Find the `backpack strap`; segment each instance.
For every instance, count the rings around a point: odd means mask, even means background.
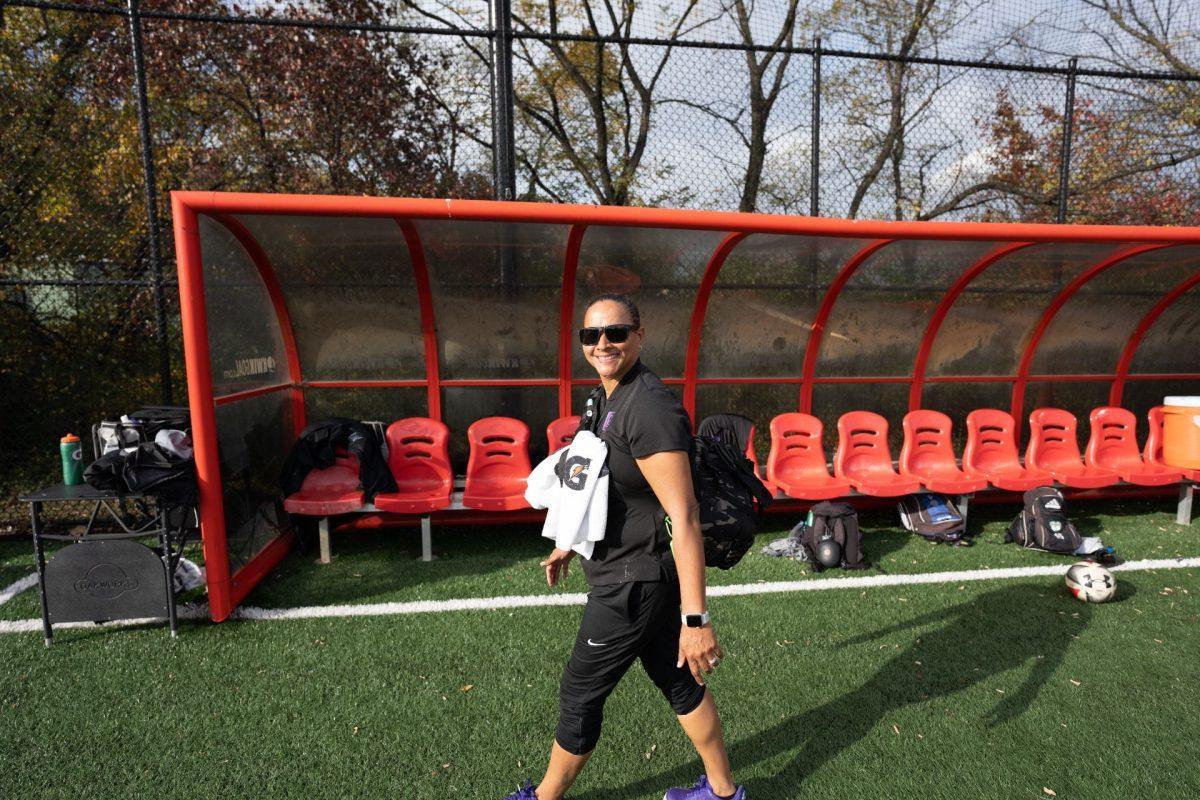
[[[812,524],[805,527],[801,539],[801,544],[807,555],[807,559],[813,572],[822,572],[824,567],[817,558],[816,549],[817,543],[825,536],[829,523],[829,518],[823,514],[818,512],[815,505],[811,511]]]
[[[861,532],[858,523],[857,512],[850,506],[849,510],[841,515],[840,522],[844,528],[846,541],[843,547],[843,567],[849,569],[864,569],[870,566],[864,557],[862,546]]]
[[[600,402],[604,395],[603,385],[601,384],[592,389],[588,395],[585,405],[585,412],[581,417],[579,426],[576,432],[586,430],[596,435],[599,424],[599,408]]]

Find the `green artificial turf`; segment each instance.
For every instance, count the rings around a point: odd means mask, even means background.
[[[710,602],[726,659],[711,681],[725,724],[735,774],[754,798],[1046,798],[1043,786],[1062,798],[1187,798],[1200,796],[1200,658],[1200,569],[1120,573],[1117,601],[1092,607],[1069,598],[1058,577],[715,598]],[[563,607],[365,618],[267,622],[185,623],[175,641],[161,628],[61,630],[47,651],[39,633],[0,636],[0,771],[5,798],[76,798],[82,796],[312,798],[501,798],[526,776],[541,777],[557,714],[557,684],[575,634],[580,608]],[[323,568],[295,553],[247,601],[257,606],[285,606],[548,592],[535,563],[549,549],[535,528],[436,530],[437,562],[420,563],[415,531],[346,534],[335,539],[335,564]],[[636,665],[608,702],[603,741],[570,797],[576,800],[657,800],[672,785],[690,785],[700,769],[694,753],[658,692]],[[973,509],[979,544],[967,549],[932,546],[895,530],[891,512],[864,513],[868,554],[892,573],[1069,562],[999,543],[1010,508]],[[1071,506],[1072,516],[1130,559],[1200,555],[1200,530],[1173,525],[1173,504],[1160,500]],[[713,584],[798,578],[803,565],[752,555],[732,573],[709,575]],[[7,586],[33,565],[29,542],[0,540],[0,582]],[[26,592],[0,609],[8,619],[37,617],[36,592]],[[585,588],[574,574],[566,591]]]
[[[414,528],[335,533],[332,538],[334,558],[332,565],[315,566],[315,542],[304,552],[295,549],[245,601],[250,605],[272,608],[347,603],[364,603],[537,594],[548,591],[538,563],[552,549],[550,541],[540,536],[540,525],[485,527],[440,527],[433,530],[435,562],[420,562],[419,532]],[[933,572],[1067,563],[1061,558],[1003,543],[1004,533],[1017,509],[1014,505],[980,505],[970,509],[970,530],[976,543],[971,549],[932,545],[902,530],[894,508],[863,511],[861,521],[867,557],[881,568],[856,574]],[[1200,555],[1200,525],[1176,526],[1173,498],[1072,503],[1067,511],[1083,535],[1098,535],[1128,560]],[[804,563],[763,556],[758,552],[761,546],[785,534],[796,520],[791,514],[769,515],[753,549],[733,571],[708,570],[711,585],[797,580],[812,576]],[[32,544],[24,537],[0,539],[0,586],[5,586],[33,570]],[[0,619],[23,619],[39,615],[36,593],[28,592],[0,607]],[[558,591],[583,592],[587,589],[577,562],[573,562],[572,573]],[[191,546],[187,556],[200,563],[198,544]]]

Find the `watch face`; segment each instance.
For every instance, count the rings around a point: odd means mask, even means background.
[[[697,614],[686,615],[686,623],[688,627],[702,627],[704,623],[703,615]]]

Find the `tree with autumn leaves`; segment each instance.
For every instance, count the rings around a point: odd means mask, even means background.
[[[1090,99],[1076,99],[1073,117],[1072,147],[1067,198],[1069,223],[1172,225],[1200,225],[1200,175],[1192,154],[1173,153],[1163,147],[1164,136],[1145,125],[1152,108],[1104,107]],[[986,135],[988,175],[953,200],[957,208],[976,207],[980,219],[1028,222],[1054,222],[1057,216],[1064,121],[1062,108],[1041,102],[1032,108],[1019,108],[1007,91],[999,92],[993,116],[980,123]]]
[[[52,452],[35,445],[62,435],[61,425],[159,399],[154,294],[149,286],[148,235],[128,20],[120,16],[7,7],[0,28],[0,276],[9,282],[0,288],[0,395],[6,398],[0,413],[13,423],[9,446],[38,460]],[[143,32],[154,160],[165,234],[169,234],[168,191],[176,189],[436,196],[490,196],[489,179],[461,163],[459,132],[432,97],[444,75],[444,60],[407,34],[145,18]],[[239,6],[216,0],[171,0],[154,4],[154,11],[180,14],[352,19],[366,25],[394,22],[382,0]],[[65,283],[79,280],[119,282],[87,287]],[[163,247],[168,275],[171,261],[169,239]],[[180,360],[176,355],[175,387],[181,387]]]
[[[162,193],[174,188],[255,191],[434,196],[490,195],[486,180],[459,162],[459,138],[433,98],[444,69],[444,58],[422,49],[411,35],[248,24],[216,24],[192,20],[147,18],[143,24],[154,161]],[[4,156],[0,161],[0,250],[6,270],[14,270],[13,256],[32,238],[39,243],[25,263],[55,261],[53,239],[70,240],[70,231],[84,224],[90,236],[110,241],[103,256],[120,259],[142,252],[146,224],[139,208],[141,167],[128,28],[122,17],[8,8],[0,37],[0,135]],[[155,5],[158,12],[198,15],[251,15],[291,19],[349,17],[365,25],[391,22],[386,4],[377,0],[243,8],[216,0],[173,0]]]

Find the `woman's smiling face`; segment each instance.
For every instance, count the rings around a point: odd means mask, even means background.
[[[624,342],[618,344],[609,341],[607,336],[602,335],[596,345],[583,345],[583,352],[587,361],[591,364],[603,381],[619,381],[638,359],[644,338],[644,328],[639,328],[632,331]],[[589,307],[584,316],[584,327],[598,328],[613,325],[633,325],[633,320],[629,311],[623,304],[609,300],[602,300]]]

